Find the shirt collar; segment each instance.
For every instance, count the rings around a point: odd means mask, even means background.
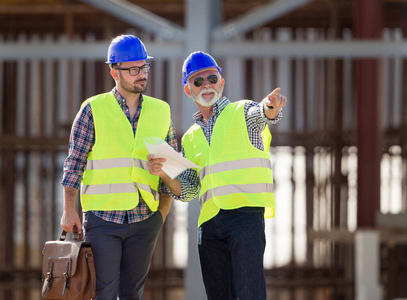
[[[213,106],[213,112],[212,116],[215,115],[219,115],[223,110],[230,102],[226,97],[223,97],[217,101]],[[195,121],[202,121],[203,117],[202,113],[199,111],[192,115]]]
[[[120,105],[127,105],[126,100],[118,91],[116,87],[113,87],[112,92],[114,95],[116,99]],[[143,101],[143,96],[144,95],[140,94],[140,101],[139,106]]]

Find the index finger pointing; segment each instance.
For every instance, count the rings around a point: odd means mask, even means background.
[[[270,96],[275,96],[280,92],[281,88],[277,88],[273,90],[270,94]]]

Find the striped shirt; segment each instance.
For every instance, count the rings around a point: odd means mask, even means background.
[[[245,103],[244,109],[249,138],[254,147],[264,151],[264,147],[261,134],[267,124],[276,124],[282,117],[282,109],[279,110],[278,116],[274,119],[268,119],[264,113],[264,107],[257,102],[252,101]],[[186,202],[190,201],[198,195],[200,185],[197,172],[193,169],[187,169],[177,177],[181,184],[181,193],[179,197],[170,192],[170,195],[176,200],[180,200]],[[206,125],[203,122],[203,114],[199,111],[193,115],[195,121],[202,129],[210,146],[213,129],[216,121],[222,111],[230,102],[226,97],[222,97],[213,105],[213,112]],[[182,146],[182,154],[185,156],[184,148]]]
[[[83,174],[87,161],[88,154],[91,150],[95,142],[95,130],[93,117],[89,100],[83,104],[73,123],[70,136],[69,147],[69,153],[64,163],[62,186],[79,189]],[[146,219],[154,213],[150,209],[139,194],[140,198],[139,204],[131,210],[123,211],[92,211],[95,215],[107,221],[116,223],[123,224],[127,217],[129,223],[135,223]],[[123,112],[131,124],[135,135],[142,107],[143,99],[142,94],[134,117],[130,120],[130,112],[125,100],[119,93],[115,87],[112,90]],[[168,133],[165,141],[173,148],[178,151],[175,128],[171,120]],[[159,193],[170,193],[160,180]]]

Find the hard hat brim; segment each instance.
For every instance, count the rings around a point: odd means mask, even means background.
[[[155,58],[151,56],[147,56],[147,58],[138,60],[135,61],[146,60],[151,60]],[[125,60],[123,61],[115,62],[113,63],[120,63],[129,61],[133,61],[131,60]],[[109,61],[104,62],[107,64],[112,64],[113,62]]]
[[[203,68],[195,71],[195,72],[191,74],[185,79],[185,83],[183,84],[186,84],[191,77],[198,73],[208,70],[212,70],[217,71],[220,75],[221,73],[221,68],[219,67],[206,67],[208,68]]]

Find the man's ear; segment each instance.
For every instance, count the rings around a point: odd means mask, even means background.
[[[190,90],[188,87],[188,85],[185,85],[184,88],[185,93],[190,97],[192,98]]]
[[[119,79],[119,71],[113,68],[110,70],[110,73],[112,77],[115,81],[118,81]]]

